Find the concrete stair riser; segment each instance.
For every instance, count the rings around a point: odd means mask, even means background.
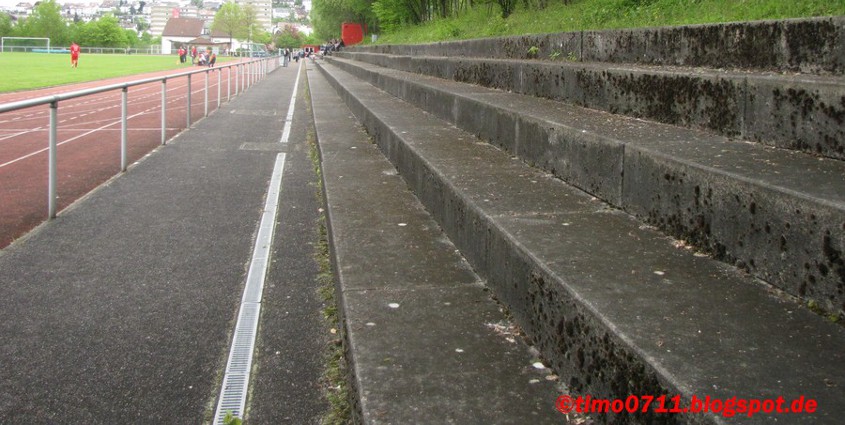
[[[697,166],[680,164],[675,159],[627,148],[625,162],[625,185],[623,206],[628,211],[671,234],[713,254],[715,258],[737,266],[793,295],[819,302],[824,309],[831,312],[845,311],[845,265],[842,254],[845,246],[845,208],[841,205],[832,205],[821,199],[806,197],[729,175],[716,174]]]
[[[528,51],[537,46],[537,58],[548,58],[556,52],[566,58],[571,52],[577,59],[589,62],[629,63],[642,64],[715,68],[746,69],[840,75],[845,74],[845,17],[824,17],[818,18],[764,21],[672,27],[589,31],[468,40],[415,45],[376,45],[355,47],[359,51],[398,55],[419,56],[481,57],[507,59],[528,59],[534,57]]]
[[[803,151],[845,160],[845,83],[829,77],[760,76],[693,69],[665,70],[621,67],[598,64],[531,62],[472,58],[387,56],[351,50],[337,55],[384,67],[564,102],[593,109],[685,127],[709,130],[728,137],[746,139],[778,147]]]
[[[661,65],[697,66],[712,68],[735,68],[842,75],[845,70],[845,17],[826,17],[820,18],[728,23],[724,24],[698,25],[676,27],[602,31],[584,31],[583,36],[583,57],[585,61],[638,63]]]

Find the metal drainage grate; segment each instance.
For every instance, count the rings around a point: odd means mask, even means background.
[[[237,322],[233,337],[214,420],[215,424],[222,425],[226,414],[230,412],[237,417],[243,417],[257,331],[261,305],[261,300],[275,226],[285,159],[285,153],[279,153],[276,158],[273,174],[271,179],[247,277]]]

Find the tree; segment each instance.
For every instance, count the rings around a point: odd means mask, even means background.
[[[242,12],[242,23],[248,43],[255,39],[255,36],[262,30],[259,26],[257,12],[251,4],[246,4],[241,8]]]
[[[301,41],[303,40],[302,35],[295,27],[291,26],[286,26],[283,31],[276,35],[274,42],[275,45],[280,48],[297,48],[305,44]]]
[[[138,18],[136,22],[136,28],[138,32],[138,33],[142,33],[148,30],[150,27],[149,22],[148,24],[144,18]]]
[[[516,0],[496,0],[499,5],[501,9],[501,14],[502,18],[506,19],[512,14],[515,9],[516,5]]]
[[[261,29],[253,34],[253,41],[257,43],[262,43],[260,44],[268,45],[272,43],[273,39],[272,34]]]
[[[151,34],[148,32],[144,31],[141,35],[138,42],[137,46],[140,47],[148,47],[156,44],[160,45],[160,41],[159,43],[154,43]]]
[[[130,47],[135,47],[139,44],[139,40],[138,33],[131,29],[123,29],[124,32],[124,36],[126,40],[126,45]]]
[[[118,19],[112,15],[106,15],[94,22],[94,34],[97,41],[96,45],[106,47],[125,47],[127,44],[126,33],[120,25]]]
[[[127,38],[127,33],[119,24],[117,18],[112,15],[106,15],[95,21],[75,24],[72,29],[73,37],[76,42],[83,45],[107,47],[125,47],[134,41]],[[137,38],[133,33],[133,38]]]
[[[352,22],[366,24],[371,31],[378,31],[378,20],[372,10],[372,0],[313,0],[312,20],[316,38],[324,41],[333,38],[339,38],[341,30],[341,26],[343,22]],[[424,0],[408,0],[409,4]]]
[[[67,26],[61,15],[61,6],[57,4],[55,0],[46,0],[39,3],[33,9],[31,16],[26,19],[22,24],[22,30],[23,36],[36,37],[50,37],[52,45],[64,45],[69,43]]]
[[[220,7],[216,13],[211,27],[213,31],[223,32],[229,36],[230,43],[230,47],[234,48],[232,42],[233,38],[241,36],[243,29],[243,24],[242,10],[239,5],[230,1],[228,1]]]
[[[409,2],[402,0],[375,0],[372,6],[374,13],[378,19],[380,27],[384,30],[389,32],[397,29],[403,25],[408,24],[419,24],[422,18],[418,10],[409,6]]]
[[[13,33],[13,28],[10,15],[5,13],[0,12],[0,36],[4,37],[7,36],[11,36]]]

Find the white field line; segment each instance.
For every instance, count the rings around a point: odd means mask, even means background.
[[[120,119],[117,120],[102,126],[98,128],[87,131],[84,133],[71,138],[61,142],[57,143],[57,147],[63,145],[79,139],[93,133],[121,123]],[[0,164],[0,168],[10,165],[33,156],[44,152],[48,152],[49,148],[44,148],[39,150],[2,164]],[[127,121],[132,118],[143,115],[148,112],[144,111],[127,117]]]
[[[107,102],[112,104],[112,106],[103,108],[103,107],[80,111],[77,112],[85,112],[59,121],[59,124],[80,118],[91,114],[100,112],[119,107],[119,103],[115,104],[118,100],[112,96]],[[168,96],[168,112],[174,112],[187,109],[183,102],[187,94],[174,97]],[[49,130],[46,127],[41,126],[28,130],[15,130],[15,133],[0,136],[0,142],[29,134]],[[156,108],[150,108],[140,113],[128,117],[127,119],[150,113],[157,113],[161,110],[157,108],[159,99],[155,99],[150,102],[142,102],[139,104],[155,102]],[[42,149],[0,165],[2,167],[45,151],[48,149]],[[184,89],[187,86],[186,82],[173,88],[172,84],[168,86],[167,92]],[[157,87],[148,97],[160,96],[160,87]],[[16,123],[20,121],[18,118],[11,120],[0,120],[0,124],[15,121]],[[109,120],[96,120],[86,122],[86,124],[95,124],[99,122],[106,122]],[[192,95],[196,93],[200,93],[204,91],[204,86],[196,90],[192,90]],[[138,106],[137,97],[132,99],[131,105]],[[200,99],[197,101],[192,101],[192,106],[195,104],[202,104],[204,100]],[[92,102],[84,102],[73,105],[67,105],[64,107],[71,107],[77,105]],[[40,117],[36,116],[28,119],[42,119],[45,117]],[[89,131],[93,131],[103,130],[105,128],[101,127]],[[83,130],[81,129],[64,129],[67,130]],[[76,137],[80,137],[91,133],[87,133]],[[210,83],[209,91],[213,90]],[[59,143],[60,146],[68,141]],[[130,92],[132,95],[138,92]],[[107,127],[114,124],[114,123],[105,126]],[[41,112],[39,114],[47,114]],[[176,105],[171,107],[172,104]]]

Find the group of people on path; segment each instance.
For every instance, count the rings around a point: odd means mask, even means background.
[[[190,53],[192,66],[193,65],[213,67],[216,63],[217,56],[215,52],[213,52],[211,47],[207,47],[205,51],[198,51],[197,46],[191,46],[190,52],[184,47],[180,47],[178,51],[179,59],[179,63],[186,63],[188,53]]]
[[[292,59],[298,63],[301,58],[309,57],[311,53],[303,50],[294,51],[289,48],[285,48],[280,51],[281,60],[284,67],[288,66],[288,65]]]

